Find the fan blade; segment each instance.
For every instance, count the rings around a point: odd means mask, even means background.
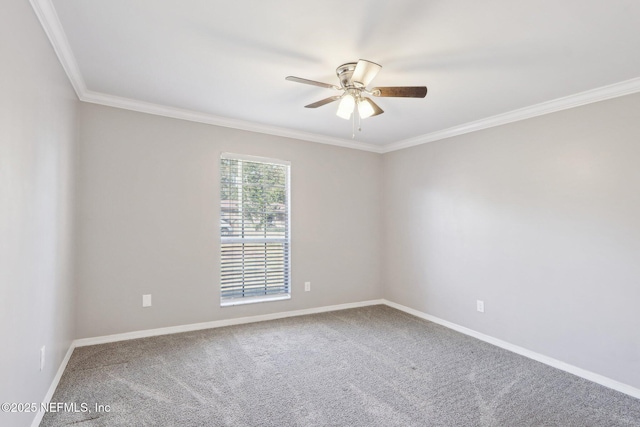
[[[365,87],[370,83],[380,70],[382,67],[378,64],[366,60],[360,59],[357,64],[351,78],[351,82],[354,84],[359,84]]]
[[[327,104],[338,100],[342,97],[340,96],[333,96],[328,98],[327,98],[305,106],[305,108],[316,108]]]
[[[420,86],[418,87],[377,87],[372,89],[371,92],[374,96],[383,97],[400,97],[423,98],[427,95],[427,86]]]
[[[340,90],[338,86],[325,83],[306,79],[301,78],[293,76],[289,76],[285,78],[286,80],[300,83],[312,85],[320,87],[329,88]]]

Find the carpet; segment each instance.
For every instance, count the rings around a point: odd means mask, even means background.
[[[45,413],[41,426],[386,426],[604,426],[640,426],[640,400],[386,306],[367,307],[270,321],[76,348],[51,402],[76,403],[76,410]]]

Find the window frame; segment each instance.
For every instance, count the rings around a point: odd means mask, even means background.
[[[223,236],[218,225],[218,230],[220,241],[220,266],[219,273],[221,273],[223,265],[222,260],[222,248],[224,243],[259,243],[278,240],[285,242],[285,258],[287,261],[285,264],[286,292],[273,295],[229,298],[223,298],[222,293],[222,279],[220,279],[220,306],[224,307],[257,303],[265,302],[286,300],[291,299],[292,280],[291,277],[291,245],[291,162],[286,160],[242,154],[223,152],[219,155],[218,165],[220,169],[219,174],[219,178],[220,190],[222,190],[222,172],[221,167],[223,159],[236,160],[245,162],[249,162],[269,164],[285,166],[286,231],[285,238],[281,239],[276,238],[236,237]],[[218,223],[223,219],[221,214],[222,202],[222,191],[221,191],[218,199],[219,215]]]

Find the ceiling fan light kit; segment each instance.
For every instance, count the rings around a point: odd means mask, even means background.
[[[353,117],[355,127],[355,111],[357,110],[359,118],[363,119],[381,114],[385,112],[368,96],[383,97],[399,97],[424,98],[428,92],[426,86],[408,87],[375,87],[370,90],[366,88],[382,68],[379,64],[361,59],[357,63],[353,62],[342,64],[335,70],[341,86],[290,76],[285,79],[290,81],[343,91],[343,95],[330,97],[305,106],[307,108],[316,108],[340,100],[336,114],[338,117],[348,120]]]
[[[342,97],[337,110],[336,114],[337,116],[347,120],[350,119],[356,105],[354,97],[349,94],[347,94]]]
[[[373,106],[373,101],[367,98],[364,98],[359,101],[358,106],[358,111],[361,118],[364,119],[372,116],[375,114],[375,110]]]

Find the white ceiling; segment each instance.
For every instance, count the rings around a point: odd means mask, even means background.
[[[380,151],[413,144],[640,90],[640,0],[435,0],[352,0],[348,1],[260,0],[31,0],[78,93],[83,100],[258,131]],[[383,65],[372,86],[427,85],[430,91],[425,99],[376,98],[385,114],[362,121],[362,129],[351,142],[351,122],[336,117],[336,103],[309,110],[302,106],[338,93],[333,90],[284,81],[290,75],[336,84],[335,67],[364,58]]]

